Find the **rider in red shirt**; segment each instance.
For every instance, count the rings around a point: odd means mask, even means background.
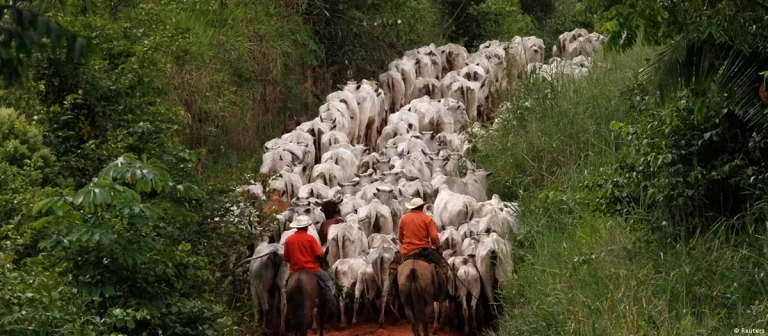
[[[312,236],[308,234],[308,228],[311,224],[311,220],[306,216],[298,216],[290,226],[291,228],[295,228],[296,232],[287,238],[284,243],[284,252],[283,259],[289,263],[289,274],[293,274],[301,270],[304,270],[317,275],[323,286],[328,297],[328,302],[331,306],[333,312],[335,305],[334,286],[332,281],[327,272],[323,270],[318,266],[323,257],[323,252],[317,240]]]

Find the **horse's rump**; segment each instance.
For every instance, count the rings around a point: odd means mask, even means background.
[[[286,297],[289,315],[293,328],[303,334],[305,334],[312,317],[313,310],[319,305],[320,291],[320,287],[317,275],[304,270],[302,270],[289,276],[286,288]]]

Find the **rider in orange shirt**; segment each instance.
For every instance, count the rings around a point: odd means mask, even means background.
[[[327,296],[327,301],[331,308],[331,312],[335,312],[335,305],[334,286],[332,281],[327,272],[318,266],[322,262],[323,254],[322,248],[314,237],[308,234],[308,228],[312,221],[306,216],[298,216],[290,226],[291,228],[295,228],[296,232],[287,238],[284,243],[284,250],[283,259],[289,263],[289,274],[293,274],[299,271],[304,270],[317,275]]]
[[[449,273],[449,266],[440,253],[440,239],[433,219],[422,211],[426,203],[420,198],[414,198],[405,205],[410,211],[402,216],[398,224],[398,239],[401,245],[390,266],[392,279],[392,284],[390,294],[392,298],[396,299],[398,294],[397,273],[397,267],[409,256],[413,254],[420,254],[420,259],[431,263],[437,267],[438,278],[441,288],[445,289],[446,280]]]

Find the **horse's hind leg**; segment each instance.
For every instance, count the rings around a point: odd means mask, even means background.
[[[439,330],[440,326],[439,320],[440,321],[439,317],[440,313],[440,303],[436,302],[433,302],[434,316],[434,323],[433,327],[435,331]]]
[[[430,335],[429,328],[429,321],[428,316],[431,314],[425,314],[424,317],[422,324],[423,324],[424,335],[426,336]]]
[[[317,322],[319,334],[319,336],[323,336],[324,334],[324,330],[323,332],[324,326],[324,322],[325,314],[321,311],[316,309],[315,311],[317,312]]]
[[[414,313],[411,309],[410,307],[405,307],[405,309],[406,317],[411,321],[411,325],[412,331],[414,334],[414,336],[420,336],[418,322]]]
[[[313,319],[312,326],[312,330],[315,335],[318,331],[318,309],[316,308],[315,307],[312,311],[312,317],[313,315],[312,321]]]

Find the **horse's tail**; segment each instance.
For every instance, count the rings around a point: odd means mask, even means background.
[[[410,294],[411,306],[413,309],[414,318],[418,321],[422,315],[426,318],[425,313],[426,311],[426,307],[424,307],[424,303],[419,294],[417,271],[415,268],[411,268],[408,275],[408,280],[407,283],[411,284],[409,289]]]
[[[293,288],[291,297],[289,299],[288,306],[293,307],[293,314],[292,319],[293,329],[301,335],[306,335],[307,331],[304,302],[304,290],[303,285],[301,279],[297,279],[295,288]],[[301,277],[298,273],[296,276]]]

